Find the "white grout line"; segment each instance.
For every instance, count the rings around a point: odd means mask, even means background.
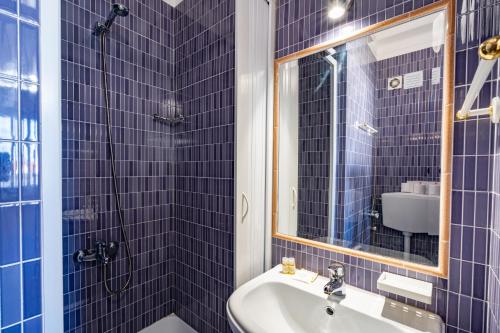
[[[18,265],[23,265],[21,264],[33,262],[41,260],[41,257],[39,257],[35,258],[26,260],[22,260],[17,262],[4,265],[0,265],[0,269],[6,268]],[[22,243],[21,246],[22,248]]]
[[[22,320],[6,326],[1,328],[3,330],[10,328],[14,326],[19,325],[24,326],[20,324],[30,320],[35,319],[42,316],[43,315],[39,314],[29,318],[23,319]]]

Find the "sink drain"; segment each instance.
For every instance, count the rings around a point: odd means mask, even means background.
[[[335,313],[335,309],[333,307],[329,306],[328,306],[326,307],[325,308],[326,314],[330,316],[334,315]]]

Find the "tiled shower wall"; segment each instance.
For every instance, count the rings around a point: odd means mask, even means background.
[[[312,239],[320,237],[327,237],[329,232],[328,224],[330,158],[331,90],[332,67],[323,59],[312,55],[299,60],[299,111],[298,150],[299,154],[298,159],[298,221],[307,221],[307,223],[298,223],[297,236]]]
[[[41,232],[40,166],[41,139],[39,131],[39,90],[39,10],[36,2],[9,0],[0,0],[0,193],[0,328],[2,332],[42,332],[42,273]]]
[[[174,98],[174,53],[173,38],[174,10],[162,1],[124,1],[130,10],[130,16],[117,18],[108,37],[108,62],[113,129],[120,192],[133,259],[134,271],[130,289],[120,297],[108,297],[102,282],[102,267],[95,264],[75,265],[72,259],[73,252],[80,248],[92,248],[95,241],[122,240],[113,195],[101,85],[99,39],[90,34],[92,25],[106,17],[112,4],[108,1],[84,1],[62,0],[62,46],[63,210],[64,328],[66,332],[82,331],[91,332],[135,332],[169,314],[174,309],[173,292],[175,253],[173,226],[174,166],[175,155],[172,131],[169,127],[153,122],[153,113],[166,113]],[[111,284],[114,290],[125,282],[127,267],[126,254],[122,243],[117,259],[110,267]]]
[[[345,165],[344,202],[343,239],[353,243],[364,242],[369,244],[369,228],[370,220],[366,213],[370,211],[372,194],[373,170],[373,150],[374,138],[363,131],[353,126],[356,122],[366,124],[373,127],[375,114],[375,60],[368,46],[366,37],[346,44],[347,53],[346,80],[346,114],[339,117],[345,117],[345,153],[344,157]]]
[[[355,258],[279,240],[273,239],[273,263],[279,263],[282,256],[295,256],[299,265],[326,274],[326,267],[332,259],[346,263],[348,271],[348,282],[359,287],[377,292],[376,281],[381,272],[386,270],[434,282],[433,304],[427,308],[439,314],[445,321],[450,332],[486,332],[488,304],[486,294],[488,261],[489,205],[488,197],[490,192],[491,176],[490,140],[493,134],[489,119],[472,119],[465,121],[454,121],[454,155],[451,240],[450,280],[440,279]],[[346,19],[336,25],[327,18],[328,0],[305,2],[298,0],[279,0],[277,9],[276,46],[276,58],[295,52],[342,35],[343,31],[360,28],[424,6],[433,1],[411,0],[372,1],[366,0],[355,1]],[[456,110],[462,104],[467,86],[471,81],[477,65],[477,46],[480,41],[500,32],[500,2],[494,1],[474,2],[459,0],[456,5],[456,67],[455,98]],[[486,107],[491,99],[492,85],[486,84],[481,93],[479,106]],[[497,305],[491,313],[498,318],[498,300],[496,296],[488,301]],[[416,304],[411,300],[389,295],[409,304]],[[497,244],[493,251],[499,251]],[[496,269],[491,266],[490,273]]]
[[[199,332],[230,332],[226,318],[225,303],[234,287],[233,275],[234,245],[234,128],[235,31],[235,0],[185,0],[176,7],[178,16],[175,22],[176,56],[176,82],[181,108],[186,117],[186,123],[175,128],[176,166],[174,215],[176,242],[175,294],[177,315]]]
[[[134,273],[130,289],[120,297],[107,297],[102,282],[102,268],[95,265],[74,266],[71,256],[75,250],[82,247],[90,248],[96,240],[121,240],[112,192],[104,114],[102,106],[98,39],[91,35],[91,25],[107,16],[111,3],[103,0],[86,3],[64,0],[62,4],[63,48],[63,119],[64,271],[65,331],[114,332],[135,332],[175,311],[182,319],[200,332],[229,332],[224,305],[233,289],[234,91],[234,0],[220,1],[185,0],[174,9],[162,1],[124,1],[131,11],[127,18],[117,18],[109,36],[108,52],[113,120],[119,182],[134,262]],[[126,255],[122,248],[112,268],[114,289],[124,282],[126,270]],[[174,111],[183,113],[186,119],[182,124],[171,126],[154,122],[152,117],[156,112],[165,116]]]

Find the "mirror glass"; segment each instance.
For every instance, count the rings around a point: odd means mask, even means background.
[[[278,76],[279,133],[278,140],[277,232],[283,234],[331,244],[430,266],[438,266],[440,199],[441,138],[443,99],[443,78],[444,44],[446,29],[444,12],[438,12],[378,31],[370,35],[280,64]]]

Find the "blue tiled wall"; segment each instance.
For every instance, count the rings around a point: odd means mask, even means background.
[[[121,298],[113,298],[106,295],[102,281],[102,269],[95,265],[75,266],[71,256],[77,248],[90,247],[97,240],[121,240],[112,195],[98,59],[100,48],[90,29],[95,21],[104,19],[112,3],[102,0],[87,2],[62,0],[63,146],[63,227],[65,332],[135,332],[173,312],[200,332],[229,332],[224,304],[233,289],[234,133],[234,0],[213,1],[197,0],[184,0],[174,9],[161,0],[148,1],[130,0],[122,2],[131,10],[127,18],[117,18],[109,36],[111,97],[119,183],[134,263],[134,273],[130,289]],[[154,113],[166,114],[173,108],[187,117],[185,122],[172,127],[152,121]],[[126,268],[126,258],[123,246],[112,269],[114,287],[124,281]]]
[[[345,170],[343,192],[344,215],[343,222],[343,239],[351,243],[364,242],[369,244],[369,228],[370,220],[366,213],[370,210],[371,206],[373,175],[373,151],[374,137],[352,126],[355,122],[364,123],[374,127],[375,105],[375,60],[367,44],[367,39],[363,38],[346,44],[347,61],[345,70],[346,80],[346,106],[345,115],[339,116],[345,119],[345,143],[344,166]]]
[[[174,57],[174,44],[173,27],[175,15],[173,8],[160,0],[146,1],[122,1],[130,10],[129,16],[117,18],[108,37],[108,62],[113,130],[120,192],[133,260],[134,272],[129,290],[120,297],[109,297],[103,286],[102,268],[94,264],[76,266],[71,257],[78,248],[92,248],[95,241],[122,241],[113,195],[101,85],[99,40],[90,33],[94,22],[104,20],[111,8],[111,1],[84,1],[62,0],[62,106],[63,234],[64,331],[69,332],[113,332],[134,333],[171,313],[174,307],[173,295],[174,257],[175,249],[172,223],[174,190],[174,145],[171,127],[153,121],[153,113],[165,114],[175,106]],[[109,273],[112,288],[117,289],[126,279],[127,262],[123,241],[117,259],[112,265]]]
[[[377,106],[375,126],[380,131],[376,136],[376,141],[374,153],[376,175],[374,183],[374,191],[376,198],[380,199],[382,193],[401,191],[401,183],[412,180],[431,181],[439,181],[440,173],[440,146],[442,95],[442,76],[437,84],[432,83],[432,68],[440,68],[442,73],[443,52],[435,53],[432,47],[407,54],[382,60],[376,63],[377,79]],[[400,251],[404,251],[404,238],[401,232],[384,226],[382,222],[383,215],[381,219],[372,221],[377,228],[372,238],[372,244]],[[438,237],[425,234],[414,234],[411,238],[411,253],[426,257],[437,266],[438,248]],[[423,86],[410,89],[403,89],[387,90],[388,78],[413,72],[418,70],[423,72]],[[381,200],[377,200],[376,209],[382,214]]]
[[[176,314],[199,332],[230,332],[226,317],[225,304],[234,287],[234,273],[233,269],[234,255],[234,133],[235,27],[235,0],[208,1],[204,0],[184,0],[176,8],[178,15],[175,23],[176,41],[176,78],[178,95],[187,123],[176,128],[175,209],[176,259],[175,282]]]
[[[297,236],[311,239],[328,236],[329,229],[328,224],[330,153],[331,104],[330,100],[331,90],[331,66],[324,60],[315,56],[299,59],[299,95],[298,164],[298,223]]]
[[[39,90],[38,1],[0,0],[0,79],[0,328],[1,332],[42,332],[41,272],[40,229],[40,196],[39,161],[40,155],[39,116]]]
[[[498,289],[498,260],[488,260],[488,235],[492,238],[491,251],[498,254],[498,228],[489,228],[491,220],[497,225],[498,218],[490,218],[490,197],[493,169],[492,146],[493,127],[486,118],[455,121],[454,131],[452,219],[450,247],[450,280],[438,279],[402,269],[381,265],[376,263],[279,240],[273,239],[273,263],[279,263],[280,258],[286,254],[296,256],[299,264],[313,270],[318,270],[324,274],[330,260],[344,261],[348,268],[348,282],[362,288],[376,292],[376,280],[381,272],[386,270],[435,282],[433,305],[425,307],[441,315],[446,322],[449,332],[486,332],[487,315],[498,323]],[[421,7],[434,1],[427,0],[355,1],[346,19],[334,25],[327,17],[328,0],[304,2],[299,0],[278,0],[276,36],[276,57],[280,57],[341,35],[343,29],[357,29]],[[500,2],[496,0],[486,1],[472,1],[458,0],[456,6],[456,62],[455,105],[458,110],[477,66],[477,47],[479,41],[500,33]],[[482,89],[478,106],[487,107],[494,90],[498,95],[498,72],[494,72],[489,83]],[[487,297],[487,271],[495,275],[496,283],[490,283],[490,298]],[[409,304],[417,304],[411,300],[389,295]],[[488,309],[488,300],[493,306]],[[497,329],[490,327],[492,333]]]

